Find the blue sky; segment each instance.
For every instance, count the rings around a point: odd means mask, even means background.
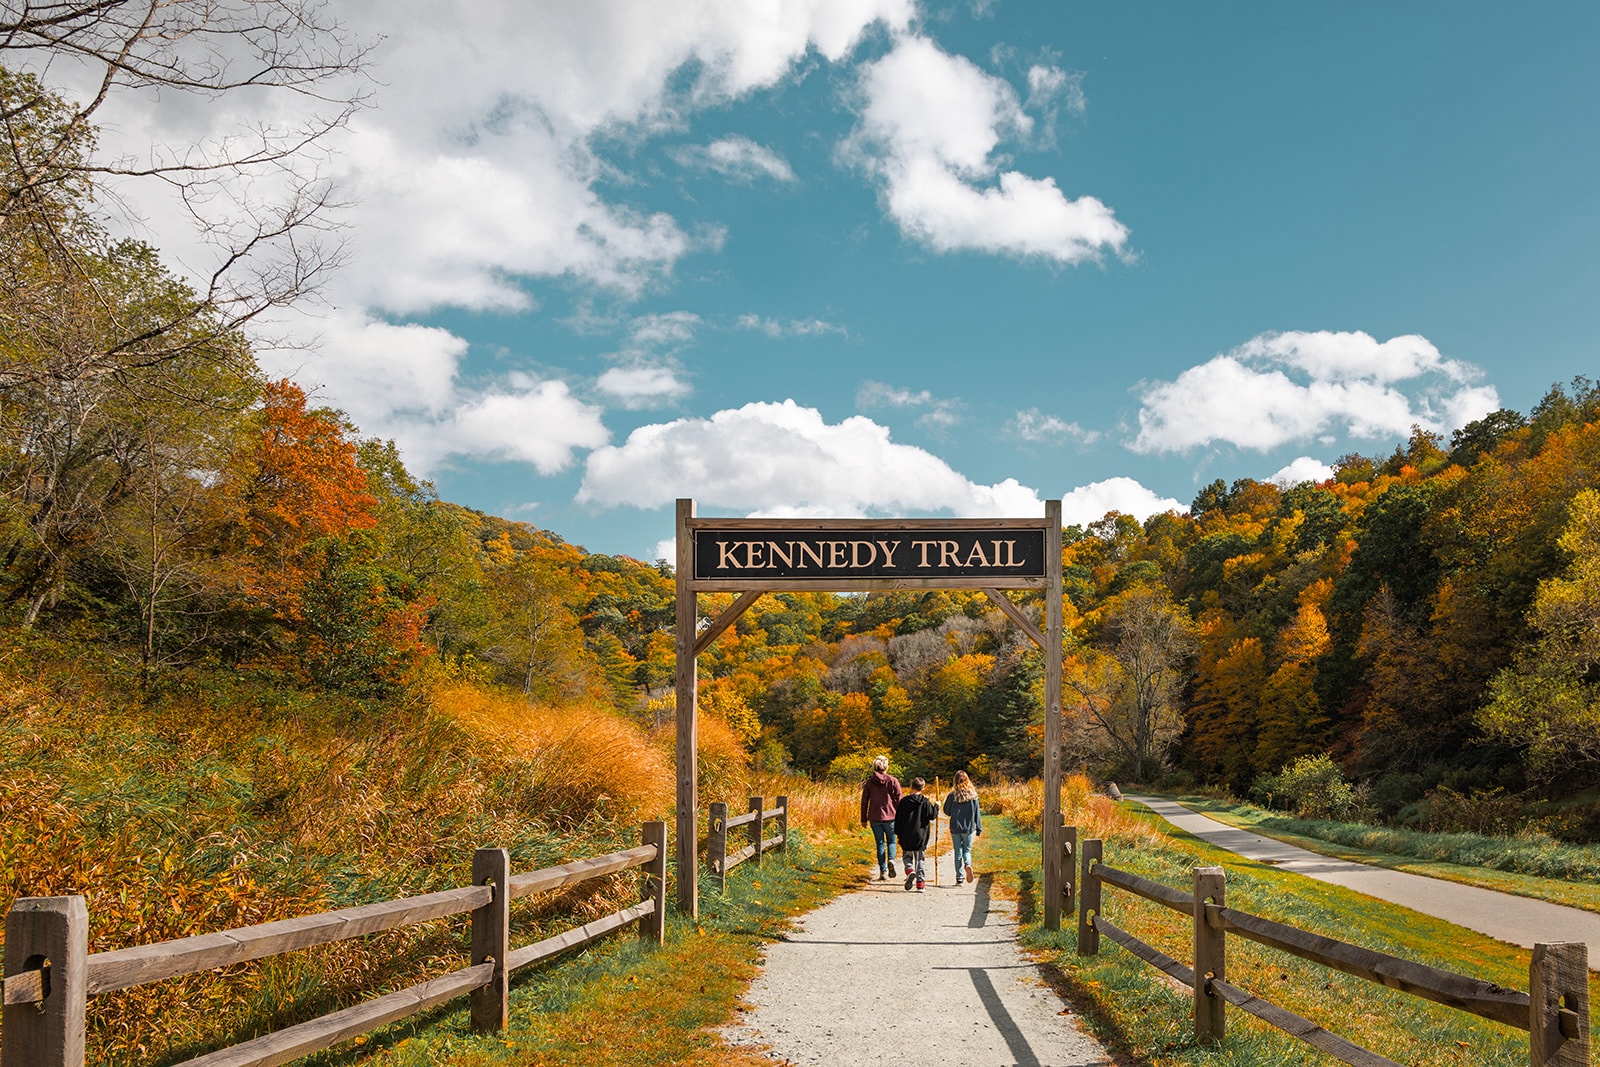
[[[265,355],[374,434],[393,438],[446,499],[544,526],[594,550],[653,558],[672,533],[672,498],[696,496],[702,515],[1038,514],[1043,498],[1065,497],[1069,522],[1184,505],[1211,479],[1316,477],[1347,451],[1388,454],[1415,422],[1446,433],[1500,405],[1526,411],[1555,382],[1598,371],[1600,219],[1600,7],[1590,3],[1330,5],[867,0],[533,3],[340,1],[355,29],[379,36],[372,107],[350,125],[330,166],[348,200],[349,261],[320,304],[288,327],[319,347]]]

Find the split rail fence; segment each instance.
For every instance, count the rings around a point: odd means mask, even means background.
[[[470,965],[442,976],[188,1061],[180,1067],[273,1067],[468,994],[473,1028],[492,1031],[506,1026],[510,974],[636,922],[641,938],[662,942],[667,845],[665,822],[643,823],[639,847],[526,873],[511,875],[508,851],[486,847],[475,852],[470,886],[148,945],[90,954],[87,949],[88,911],[83,896],[19,898],[6,916],[3,1031],[0,1035],[0,1067],[83,1067],[87,1001],[92,996],[467,912],[471,912]],[[566,932],[513,950],[510,946],[510,901],[638,867],[644,874],[640,903]]]
[[[1078,952],[1083,955],[1097,955],[1102,934],[1193,990],[1194,1033],[1199,1042],[1220,1042],[1226,1034],[1225,1005],[1230,1004],[1354,1067],[1401,1067],[1392,1060],[1338,1037],[1315,1023],[1227,982],[1227,935],[1233,934],[1375,983],[1529,1032],[1532,1067],[1589,1067],[1590,1028],[1587,947],[1583,942],[1552,942],[1534,946],[1527,993],[1382,953],[1226,907],[1224,868],[1194,867],[1190,891],[1175,889],[1105,864],[1100,838],[1081,842],[1081,887],[1078,893]],[[1113,924],[1102,912],[1103,890],[1107,885],[1123,890],[1193,917],[1193,967],[1186,966]],[[1076,839],[1076,828],[1067,828],[1070,840]]]
[[[709,865],[719,881],[719,888],[725,892],[728,870],[751,859],[759,866],[763,853],[786,847],[788,832],[789,801],[787,796],[778,796],[772,809],[764,809],[764,797],[748,797],[749,811],[730,818],[727,814],[727,805],[719,801],[709,806],[707,848]],[[749,843],[731,854],[727,852],[729,832],[745,825],[749,826]],[[776,823],[777,834],[765,838],[766,826]]]

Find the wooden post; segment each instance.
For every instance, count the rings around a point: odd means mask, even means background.
[[[750,831],[751,841],[754,848],[754,860],[757,867],[761,866],[762,860],[763,822],[762,814],[764,797],[748,797],[749,811],[754,812],[755,817],[750,824]]]
[[[1078,827],[1065,825],[1065,814],[1061,816],[1063,825],[1061,833],[1061,859],[1063,872],[1062,895],[1064,913],[1071,916],[1077,908],[1075,896],[1077,879],[1076,872]]]
[[[776,800],[776,805],[780,813],[777,819],[779,830],[779,835],[783,840],[778,847],[786,852],[787,848],[788,824],[788,810],[789,798],[785,795],[779,795]]]
[[[1584,942],[1536,943],[1530,965],[1530,1062],[1533,1067],[1587,1067],[1590,1062],[1590,1025],[1587,946]]]
[[[708,833],[708,860],[719,880],[719,890],[725,894],[727,877],[727,805],[723,802],[714,802],[710,805]]]
[[[1044,894],[1043,928],[1054,931],[1060,929],[1063,878],[1062,869],[1062,848],[1060,843],[1062,770],[1062,725],[1061,721],[1063,620],[1062,561],[1062,502],[1057,499],[1045,502],[1046,643],[1045,660],[1044,808],[1042,826]]]
[[[87,910],[83,896],[20,898],[14,901],[5,921],[4,977],[45,968],[43,1001],[4,1005],[0,1060],[4,1067],[84,1067],[85,1041],[87,934]]]
[[[643,868],[645,876],[641,890],[641,900],[654,900],[655,910],[640,921],[639,930],[641,938],[660,944],[664,942],[664,921],[667,838],[665,821],[656,820],[643,823],[641,830],[641,844],[654,845],[657,850],[656,857]]]
[[[693,588],[693,544],[688,522],[696,515],[693,499],[679,498],[676,503],[676,592],[675,637],[676,809],[675,814],[677,899],[679,911],[692,918],[698,915],[697,793],[697,675],[694,649],[697,625],[697,598]]]
[[[1207,978],[1226,980],[1226,953],[1225,930],[1209,925],[1206,906],[1208,901],[1221,905],[1225,905],[1225,873],[1223,867],[1198,867],[1193,869],[1194,903],[1194,1031],[1197,1042],[1204,1044],[1219,1044],[1225,1037],[1225,1001],[1207,989]]]
[[[493,976],[488,984],[471,990],[469,994],[470,1017],[473,1029],[480,1031],[496,1031],[504,1028],[508,1020],[508,973],[505,966],[509,951],[510,864],[508,851],[503,848],[479,848],[474,855],[472,873],[473,885],[493,885],[494,892],[491,901],[471,912],[471,965],[492,961],[495,965]]]
[[[1090,916],[1100,913],[1101,905],[1101,883],[1095,866],[1102,860],[1103,840],[1091,838],[1082,842],[1081,855],[1082,885],[1079,898],[1078,949],[1079,955],[1097,955],[1099,947],[1099,932],[1090,925]]]

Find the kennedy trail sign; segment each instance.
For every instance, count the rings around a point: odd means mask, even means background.
[[[697,915],[697,656],[765,592],[808,590],[851,592],[916,589],[967,589],[983,591],[1005,615],[1044,650],[1046,664],[1045,706],[1044,918],[1047,929],[1059,928],[1063,889],[1060,805],[1061,765],[1060,720],[1062,652],[1061,501],[1046,501],[1044,517],[993,519],[815,519],[793,520],[697,518],[693,500],[677,501],[676,619],[677,871],[678,907],[687,914]],[[1046,594],[1044,628],[1001,591],[1033,588]],[[699,618],[697,595],[702,592],[739,592],[733,604],[704,625]]]

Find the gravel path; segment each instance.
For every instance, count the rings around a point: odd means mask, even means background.
[[[762,1047],[776,1060],[799,1065],[882,1064],[887,1067],[928,1063],[983,1067],[1108,1067],[1114,1062],[1042,979],[1017,946],[1015,906],[990,898],[988,876],[956,887],[948,853],[940,858],[939,886],[929,881],[925,892],[905,891],[902,880],[874,881],[805,915],[794,932],[767,950],[764,969],[744,999],[753,1007],[723,1033],[729,1043]]]
[[[1509,943],[1531,948],[1535,943],[1580,940],[1587,943],[1590,970],[1600,970],[1600,914],[1505,893],[1362,864],[1326,856],[1218,822],[1172,801],[1131,795],[1125,798],[1146,805],[1174,826],[1236,854],[1326,882],[1333,883],[1471,929]]]

